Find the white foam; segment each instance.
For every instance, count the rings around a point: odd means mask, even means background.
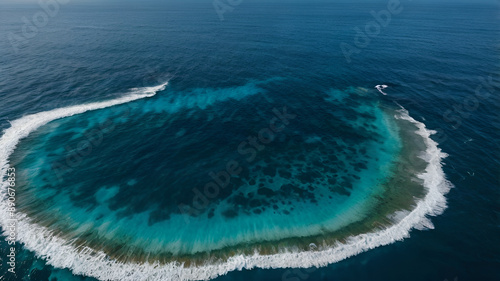
[[[102,252],[96,252],[88,248],[79,248],[70,242],[56,236],[48,229],[32,223],[26,215],[18,214],[18,240],[39,257],[43,258],[50,264],[59,268],[70,268],[74,274],[89,276],[102,280],[120,280],[124,281],[153,280],[208,280],[235,270],[258,268],[298,268],[319,267],[334,263],[368,250],[409,237],[411,229],[428,229],[433,227],[428,217],[441,214],[446,207],[446,199],[444,195],[449,191],[451,185],[445,178],[441,163],[446,154],[441,151],[430,137],[433,132],[426,129],[425,125],[411,118],[403,108],[396,117],[413,122],[419,129],[415,132],[424,138],[427,148],[423,156],[428,162],[425,172],[419,176],[424,182],[427,192],[425,198],[418,202],[415,209],[399,219],[396,224],[386,229],[377,232],[358,235],[350,238],[347,242],[330,247],[320,246],[317,251],[301,252],[294,250],[283,251],[277,254],[263,256],[256,253],[248,256],[239,255],[230,258],[224,262],[194,267],[185,267],[180,263],[154,264],[121,263],[111,260]],[[0,141],[0,157],[1,177],[3,181],[8,165],[8,158],[20,140],[41,126],[56,119],[127,102],[147,96],[147,94],[136,95],[110,101],[64,108],[27,116],[12,122],[12,127],[6,130]],[[0,224],[5,228],[8,217],[6,201],[1,201],[0,206]],[[3,193],[6,188],[6,182],[1,183]],[[160,88],[151,88],[151,93]]]
[[[384,95],[388,95],[386,93],[382,91],[384,89],[388,87],[387,85],[376,85],[375,87],[378,91]]]

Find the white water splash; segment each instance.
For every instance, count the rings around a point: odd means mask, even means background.
[[[386,85],[376,85],[375,87],[378,91],[384,95],[387,95],[387,93],[383,92],[383,89],[385,89],[389,87]]]

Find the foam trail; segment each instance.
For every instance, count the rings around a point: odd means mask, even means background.
[[[419,175],[427,190],[426,196],[418,202],[414,210],[406,214],[394,225],[381,231],[354,236],[344,243],[310,252],[295,252],[290,250],[277,254],[263,256],[258,254],[234,256],[223,262],[192,267],[185,267],[180,263],[158,264],[119,263],[108,258],[105,253],[86,248],[79,248],[70,242],[56,236],[47,228],[34,224],[25,214],[17,214],[18,223],[17,228],[18,240],[39,257],[46,259],[47,263],[59,268],[70,268],[74,274],[89,276],[102,280],[119,280],[123,281],[152,280],[208,280],[235,270],[258,268],[296,268],[319,267],[334,263],[365,251],[409,237],[411,229],[415,228],[419,229],[434,228],[428,217],[441,214],[446,207],[445,195],[451,187],[444,174],[441,162],[447,155],[440,150],[437,145],[430,137],[434,132],[426,129],[425,125],[413,119],[406,110],[401,109],[396,117],[406,120],[416,125],[418,134],[424,138],[427,148],[422,157],[428,164],[424,173]],[[134,97],[126,97],[111,101],[64,108],[27,116],[12,122],[12,127],[6,130],[0,141],[0,162],[2,181],[8,166],[8,159],[19,140],[46,123],[56,119],[131,101],[147,95],[138,95]],[[8,218],[7,203],[3,199],[0,203],[0,223],[5,230]],[[2,182],[2,193],[6,188],[6,182]]]
[[[378,91],[384,95],[387,95],[387,93],[386,93],[381,90],[388,88],[388,86],[386,85],[376,85],[375,87]]]

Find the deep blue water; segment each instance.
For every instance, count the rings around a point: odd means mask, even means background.
[[[500,147],[499,9],[496,5],[476,4],[435,4],[403,1],[401,12],[393,14],[389,23],[347,60],[341,48],[343,42],[355,47],[356,26],[362,29],[374,18],[369,13],[386,9],[387,2],[344,4],[337,3],[291,4],[269,4],[246,1],[220,19],[210,1],[202,4],[174,4],[153,6],[89,5],[67,4],[26,42],[11,44],[10,34],[22,35],[23,17],[30,18],[42,9],[38,6],[0,4],[0,17],[0,129],[10,128],[9,122],[30,114],[68,106],[115,99],[135,88],[154,86],[169,80],[169,86],[154,97],[116,107],[115,111],[103,110],[70,117],[54,123],[58,130],[76,128],[70,135],[58,134],[50,124],[19,145],[20,153],[36,146],[38,153],[46,146],[48,157],[57,157],[57,142],[72,144],[70,139],[92,125],[89,120],[99,123],[111,118],[117,127],[104,142],[101,153],[94,153],[64,183],[76,190],[82,177],[92,184],[97,181],[110,188],[99,191],[102,198],[113,197],[112,179],[106,177],[114,167],[122,167],[130,184],[155,185],[140,177],[160,164],[166,179],[154,179],[163,183],[171,174],[188,172],[172,170],[176,161],[186,166],[196,162],[186,157],[192,151],[208,155],[207,161],[231,158],[235,148],[223,149],[228,145],[234,146],[266,125],[272,108],[288,105],[302,120],[283,133],[293,140],[294,135],[328,138],[320,129],[328,128],[344,139],[353,136],[352,127],[329,122],[331,116],[353,114],[351,108],[332,108],[323,103],[322,97],[334,89],[345,91],[351,87],[367,89],[369,94],[354,99],[353,104],[400,103],[416,119],[439,133],[432,137],[449,156],[444,161],[444,171],[454,187],[447,196],[449,206],[442,215],[432,218],[435,229],[423,231],[412,230],[410,238],[366,252],[320,269],[258,269],[232,272],[216,280],[402,280],[500,280],[500,274]],[[7,272],[8,243],[1,241],[2,280],[75,280],[92,279],[73,275],[68,269],[55,269],[18,245],[16,275]],[[145,199],[138,193],[119,195],[130,200],[129,212],[140,212],[151,204],[164,204]],[[308,146],[292,147],[293,143],[272,145],[272,152],[306,150]],[[138,160],[137,169],[119,165],[129,158],[138,159],[150,155],[142,166]],[[94,159],[110,154],[124,156],[110,159],[108,170]],[[88,207],[95,203],[82,192],[73,201]],[[193,135],[199,142],[182,142],[183,146],[173,147],[177,139]],[[40,154],[20,168],[36,169]],[[171,212],[154,215],[149,224],[164,220]],[[218,145],[219,150],[200,146],[204,139]],[[386,96],[380,95],[374,85],[387,84]],[[183,175],[180,185],[186,185],[198,179]],[[41,191],[46,185],[41,176],[35,176]],[[165,139],[166,134],[162,127],[174,131],[171,139]],[[122,146],[109,140],[129,140]],[[44,132],[55,134],[41,142]],[[165,198],[164,190],[156,198]],[[175,118],[166,114],[176,112]]]

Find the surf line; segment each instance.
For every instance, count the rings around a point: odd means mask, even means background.
[[[158,280],[208,280],[235,270],[259,268],[299,268],[322,267],[380,246],[387,245],[409,237],[411,229],[433,229],[429,216],[438,216],[447,208],[445,195],[453,185],[447,181],[442,168],[441,160],[447,156],[430,137],[434,132],[427,129],[424,124],[413,119],[406,110],[402,109],[394,117],[404,119],[416,125],[418,129],[415,133],[423,137],[427,146],[422,157],[428,164],[424,173],[419,175],[428,192],[425,198],[419,201],[414,209],[406,216],[389,228],[371,233],[366,233],[351,237],[345,243],[313,251],[298,251],[290,249],[274,255],[260,255],[256,253],[248,255],[241,254],[229,258],[224,262],[185,267],[182,263],[175,262],[164,264],[157,262],[140,264],[132,262],[122,263],[108,258],[104,252],[92,250],[80,251],[72,242],[57,236],[48,228],[35,224],[24,214],[17,213],[18,221],[18,235],[17,240],[24,244],[25,248],[35,253],[37,257],[46,259],[47,263],[58,268],[68,268],[76,275],[91,276],[101,280],[111,280],[132,281],[153,279]],[[14,150],[19,141],[43,125],[54,120],[143,98],[153,96],[157,91],[164,89],[164,85],[140,93],[109,101],[62,108],[26,116],[12,122],[12,126],[6,130],[0,140],[0,194],[5,194],[7,187],[5,176],[9,167],[8,158]],[[7,201],[0,200],[0,225],[6,230],[8,215]]]

